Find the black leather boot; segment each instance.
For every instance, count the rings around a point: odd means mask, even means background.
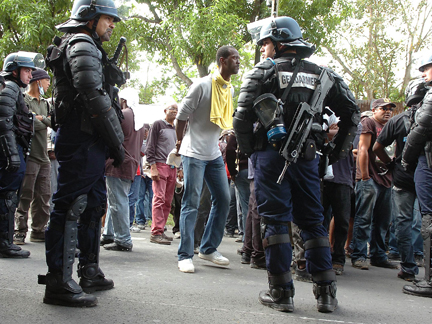
[[[92,263],[82,266],[78,265],[78,275],[80,278],[79,284],[86,293],[92,293],[96,291],[108,290],[114,288],[114,282],[110,279],[106,279],[104,274],[100,268],[99,268],[97,263]]]
[[[47,304],[58,305],[72,307],[92,307],[97,305],[97,298],[90,294],[86,294],[82,289],[72,278],[67,281],[63,282],[62,273],[52,273],[48,272],[46,276],[39,276],[38,284],[45,284],[46,286],[45,294],[43,302]]]
[[[321,284],[313,283],[313,292],[317,301],[317,308],[319,312],[327,313],[332,312],[336,309],[338,302],[336,298],[336,293],[337,289],[335,280],[329,284]]]
[[[268,290],[261,291],[259,295],[259,301],[264,305],[283,312],[293,312],[294,308],[293,297],[294,297],[295,289],[293,288],[291,289],[283,288],[279,286],[274,286],[270,285]]]
[[[430,281],[422,280],[415,282],[414,285],[405,285],[403,288],[403,292],[407,294],[413,295],[421,297],[432,297],[432,285]]]
[[[14,244],[10,241],[8,232],[4,233],[0,233],[0,257],[5,258],[27,258],[30,256],[30,252],[26,250],[22,250],[19,246]]]

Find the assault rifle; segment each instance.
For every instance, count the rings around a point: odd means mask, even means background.
[[[334,79],[330,74],[328,70],[323,69],[317,82],[317,85],[312,97],[310,104],[304,102],[300,103],[297,109],[288,131],[288,135],[286,136],[279,152],[285,159],[285,165],[276,183],[281,184],[287,169],[291,163],[296,163],[304,145],[311,132],[322,132],[322,127],[320,124],[314,123],[314,116],[322,113],[324,100],[334,83]]]

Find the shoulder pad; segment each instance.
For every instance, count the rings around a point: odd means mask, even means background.
[[[91,37],[85,34],[75,34],[70,40],[67,47],[67,55],[68,59],[81,56],[91,56],[96,58],[101,59],[102,55],[95,43]]]
[[[275,66],[272,61],[268,60],[266,60],[266,61],[258,63],[251,71],[246,74],[245,78],[260,80],[262,83],[266,80],[273,74],[275,70]]]
[[[69,44],[72,44],[78,42],[87,42],[91,43],[96,46],[92,37],[86,34],[82,33],[77,33],[72,36],[69,41]]]
[[[327,70],[334,79],[338,82],[343,82],[344,84],[344,81],[342,77],[331,69],[327,67],[321,67],[321,69]]]
[[[9,80],[5,82],[6,86],[0,93],[0,117],[12,116],[16,113],[17,109],[17,104],[19,99],[19,95],[21,95],[21,91],[19,87],[15,82]]]
[[[5,88],[7,88],[11,89],[15,92],[19,93],[20,92],[20,88],[16,82],[10,80],[6,80],[5,83]]]
[[[263,69],[268,70],[266,69],[271,69],[275,64],[275,62],[271,59],[267,59],[263,61],[256,64],[255,67],[256,68]]]
[[[5,88],[1,91],[1,95],[5,95],[15,100],[16,101],[21,92],[20,88],[17,83],[13,82],[14,81],[7,80],[5,83]]]

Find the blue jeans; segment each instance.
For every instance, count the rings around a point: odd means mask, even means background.
[[[152,178],[145,176],[146,177],[141,176],[139,194],[139,196],[136,207],[136,221],[138,225],[144,225],[147,221],[152,219],[152,201],[153,197],[152,182]]]
[[[371,261],[377,263],[384,262],[387,258],[386,252],[385,237],[390,225],[391,217],[391,189],[378,184],[371,178],[366,181],[358,181],[355,188],[356,204],[356,212],[354,221],[353,238],[353,252],[351,256],[353,262],[359,259],[367,259],[367,243],[370,239],[370,251]]]
[[[243,169],[239,171],[239,172],[236,176],[234,182],[238,193],[239,199],[240,204],[242,212],[242,226],[243,234],[246,230],[245,228],[246,226],[246,220],[248,212],[248,208],[250,193],[250,181],[248,178],[248,169]]]
[[[393,215],[395,215],[395,235],[397,242],[398,249],[401,259],[401,267],[404,272],[412,274],[418,274],[418,268],[414,259],[412,227],[413,223],[415,203],[417,201],[415,193],[393,186],[392,190],[393,204]]]
[[[129,180],[106,176],[108,207],[103,235],[104,239],[110,239],[114,238],[114,242],[122,246],[128,247],[132,246],[132,241],[130,233],[129,216],[129,210],[128,195],[131,185],[131,180]]]
[[[423,238],[421,234],[422,218],[420,211],[420,209],[418,199],[416,199],[413,212],[413,223],[412,227],[413,241],[413,245],[414,253],[415,257],[417,255],[422,256],[424,255],[423,250]]]
[[[197,216],[203,182],[205,180],[211,194],[212,205],[201,243],[200,252],[204,254],[210,254],[216,251],[222,240],[224,232],[224,228],[228,213],[230,197],[228,180],[223,160],[221,156],[213,160],[205,161],[190,157],[182,156],[183,169],[184,173],[184,192],[181,211],[180,222],[180,227],[181,239],[178,250],[178,261],[194,257],[194,229]]]
[[[416,197],[413,208],[412,231],[413,250],[415,256],[423,256],[423,239],[421,235],[421,221],[422,219],[419,206],[418,200]],[[393,200],[392,208],[393,212],[392,213],[392,223],[390,227],[389,240],[389,253],[399,255],[399,252],[397,240],[395,232],[396,232],[396,216],[395,212],[394,199]]]
[[[399,252],[396,235],[395,233],[396,231],[396,219],[395,208],[393,194],[392,195],[392,210],[391,221],[389,229],[389,233],[388,248],[389,254],[396,255],[394,256],[399,256]]]
[[[237,203],[235,191],[235,184],[232,182],[230,182],[229,185],[230,201],[229,206],[229,210],[226,223],[225,226],[225,230],[227,234],[234,234],[236,229],[240,232],[241,232],[241,228],[237,225],[241,222],[238,221],[238,216]]]
[[[128,196],[129,204],[129,208],[130,226],[132,226],[135,218],[135,212],[136,204],[138,200],[140,192],[141,179],[141,175],[135,175],[134,180],[131,185],[130,190]],[[138,224],[138,219],[137,222]]]

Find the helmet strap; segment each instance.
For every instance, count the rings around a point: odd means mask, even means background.
[[[273,40],[272,41],[274,45],[275,53],[274,59],[275,58],[281,57],[284,51],[283,47],[285,46],[282,46],[280,50],[277,45],[277,44],[278,43]]]
[[[100,18],[100,15],[96,16],[98,17],[95,17],[91,31],[91,35],[95,40],[99,41],[99,36],[96,31],[97,26]]]
[[[21,68],[23,67],[18,67],[17,69],[11,72],[10,77],[13,81],[15,81],[21,88],[25,88],[28,86],[22,82],[21,79]],[[16,71],[17,75],[16,76],[12,73],[15,71]]]

